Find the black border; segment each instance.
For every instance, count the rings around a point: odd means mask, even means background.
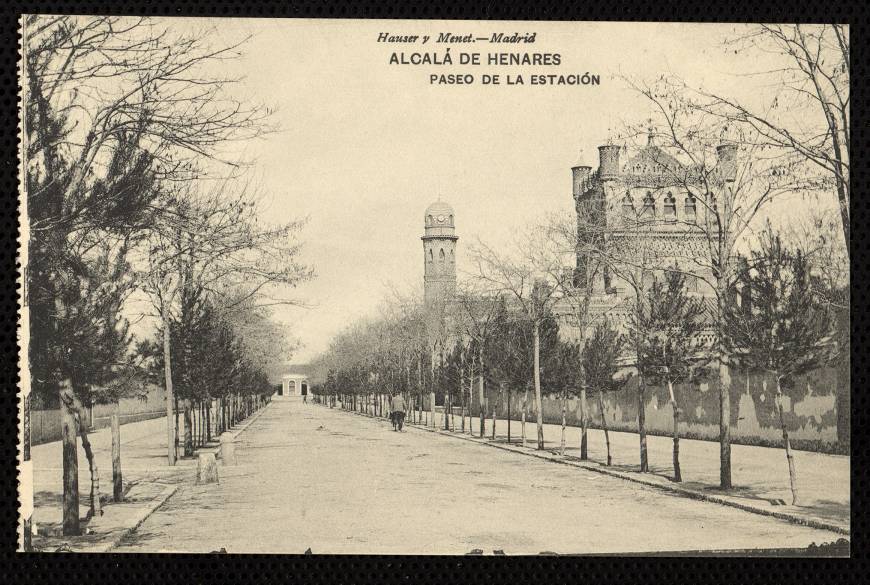
[[[0,515],[0,581],[15,583],[243,583],[266,582],[382,583],[389,582],[450,584],[457,583],[569,582],[668,583],[829,583],[856,582],[869,573],[865,535],[867,525],[863,499],[867,488],[867,371],[863,353],[866,342],[864,300],[867,289],[867,238],[859,226],[866,222],[868,205],[862,198],[867,190],[867,107],[863,96],[868,63],[865,57],[868,3],[819,0],[813,2],[738,0],[725,3],[660,0],[627,3],[511,2],[480,1],[404,2],[340,2],[216,1],[178,0],[174,1],[95,1],[17,1],[4,4],[0,25],[0,51],[2,114],[2,204],[0,208],[0,262],[4,275],[0,297],[2,308],[2,352],[0,356],[0,407],[4,422],[0,427],[0,501],[2,508]],[[16,270],[17,206],[17,20],[22,12],[314,18],[398,18],[508,20],[578,20],[758,22],[847,22],[852,26],[853,58],[852,140],[858,163],[852,170],[853,191],[859,195],[852,207],[852,300],[852,520],[851,559],[746,558],[536,557],[426,557],[227,555],[25,555],[14,552],[17,547],[17,424]]]

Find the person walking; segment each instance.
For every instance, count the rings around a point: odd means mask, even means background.
[[[402,431],[406,408],[406,404],[403,396],[399,392],[392,397],[390,405],[390,413],[394,431]]]

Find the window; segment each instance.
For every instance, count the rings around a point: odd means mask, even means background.
[[[443,265],[445,262],[445,253],[443,248],[441,248],[439,252],[439,263]]]
[[[429,251],[429,260],[428,258],[429,263],[432,263],[433,261],[433,252],[431,248]]]
[[[433,224],[433,217],[432,215],[428,215],[427,222],[429,225]]]
[[[622,212],[624,216],[629,217],[634,217],[634,207],[633,200],[630,193],[626,191],[626,193],[622,200]]]
[[[455,259],[454,250],[451,250],[450,253],[450,260],[451,264],[455,262]]]
[[[651,219],[655,217],[655,201],[652,195],[651,191],[647,191],[643,203],[642,216],[647,219]]]
[[[668,192],[666,197],[664,203],[663,211],[664,217],[667,221],[676,221],[676,202],[671,192]]]
[[[684,206],[685,221],[689,222],[696,222],[696,199],[690,193],[685,199]]]
[[[453,216],[451,213],[449,216],[449,222],[451,226],[453,223]]]

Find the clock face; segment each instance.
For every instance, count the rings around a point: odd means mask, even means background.
[[[445,220],[446,219],[444,215],[440,215],[437,217],[437,221],[440,223],[443,223]]]

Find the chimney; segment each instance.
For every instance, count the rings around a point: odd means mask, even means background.
[[[722,144],[717,147],[718,166],[725,181],[732,182],[736,179],[736,165],[737,145],[733,144]]]
[[[603,179],[615,178],[619,173],[619,156],[620,146],[611,144],[609,145],[599,146],[599,176]]]
[[[576,200],[584,194],[589,189],[589,181],[591,176],[592,168],[588,166],[579,165],[572,167],[573,183],[573,196]]]

